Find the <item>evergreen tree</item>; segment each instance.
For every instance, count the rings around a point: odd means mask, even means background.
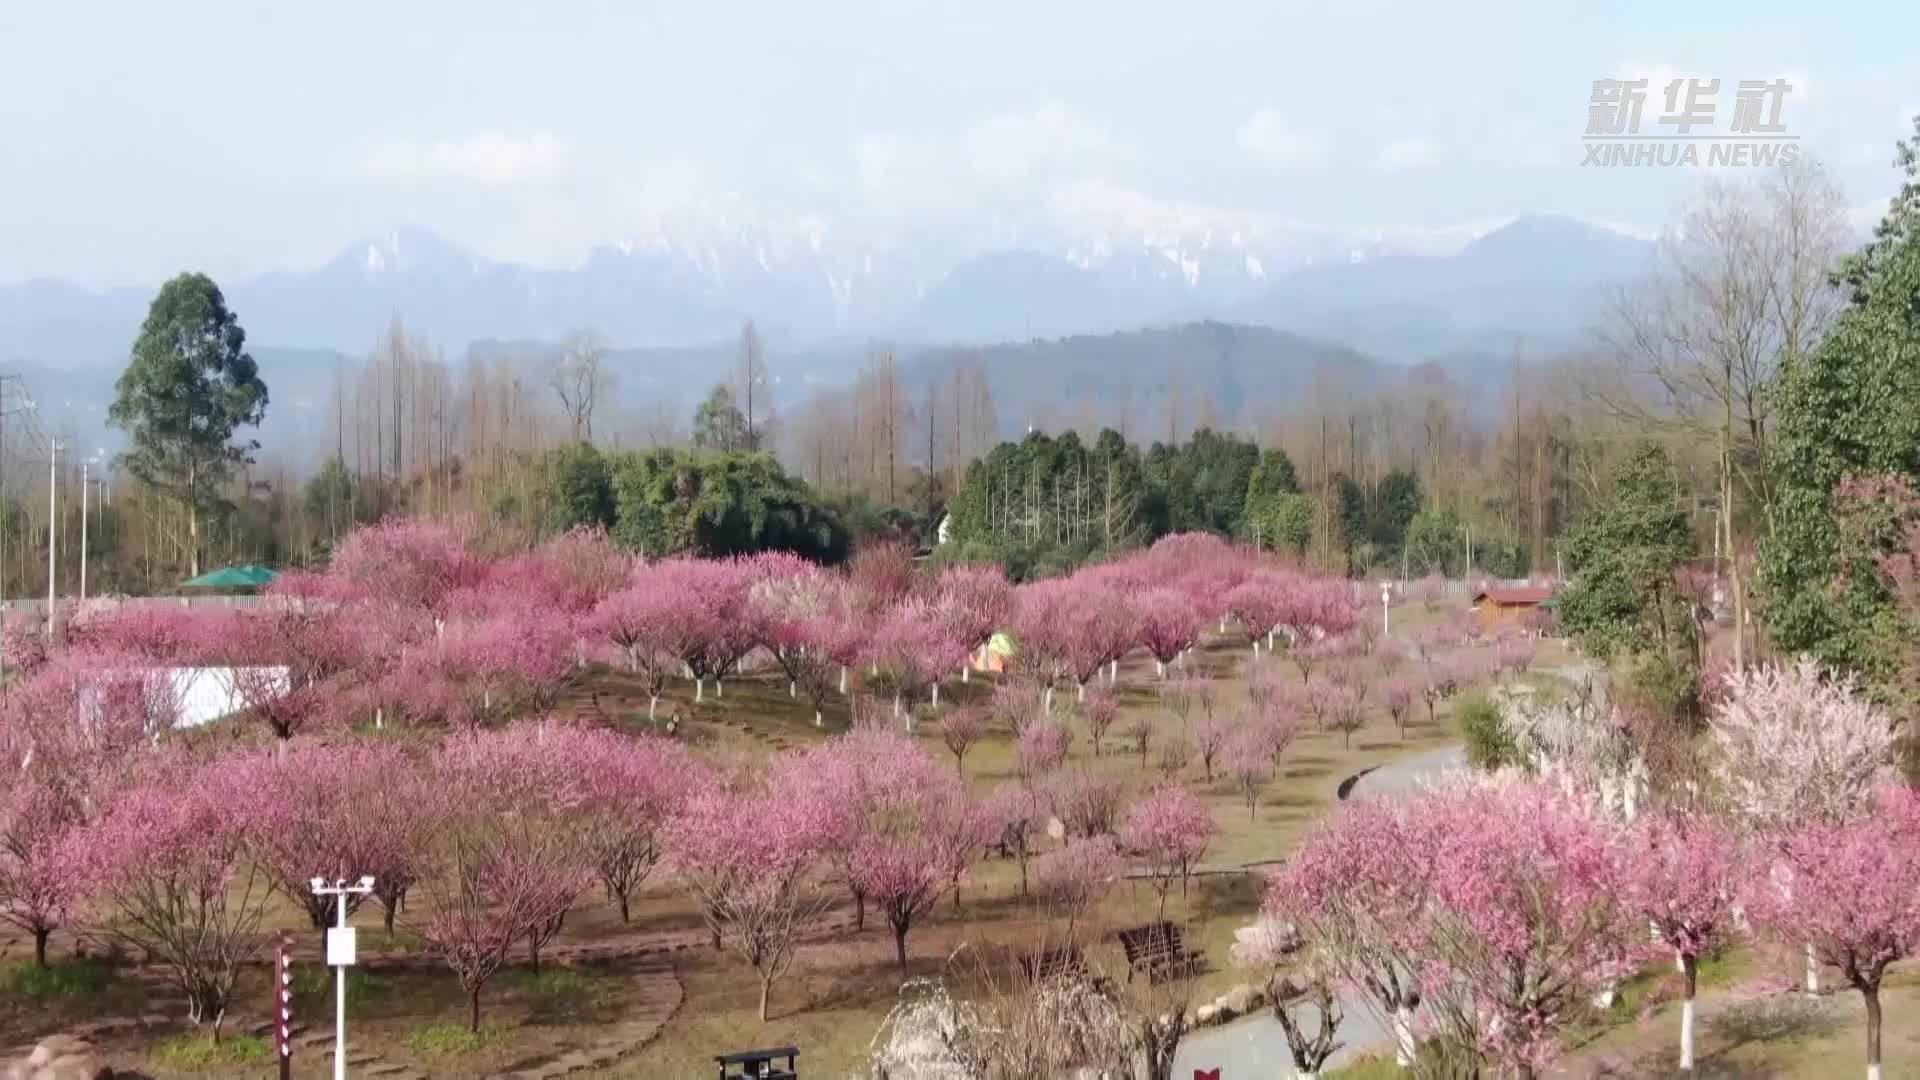
[[[1897,638],[1884,632],[1893,607],[1878,577],[1865,562],[1871,553],[1844,554],[1832,498],[1836,484],[1849,475],[1892,474],[1920,480],[1920,116],[1916,116],[1912,138],[1898,144],[1898,161],[1907,176],[1868,246],[1843,264],[1835,282],[1850,292],[1850,301],[1818,348],[1800,362],[1783,367],[1775,394],[1777,426],[1772,468],[1777,487],[1770,532],[1761,549],[1760,583],[1772,636],[1784,651],[1810,653],[1827,664],[1863,670],[1879,679],[1891,672]]]
[[[216,284],[204,274],[188,273],[177,276],[162,286],[132,347],[130,363],[116,383],[116,398],[109,410],[109,420],[129,433],[132,445],[118,460],[133,476],[178,502],[186,514],[189,571],[196,576],[200,573],[201,517],[206,511],[225,505],[220,490],[236,465],[249,464],[257,443],[232,441],[237,427],[261,423],[269,395],[245,346],[245,332]]]
[[[1600,657],[1647,651],[1656,646],[1670,660],[1680,659],[1679,645],[1690,640],[1691,619],[1680,607],[1673,572],[1692,554],[1693,545],[1672,462],[1658,444],[1642,443],[1617,467],[1613,498],[1588,514],[1568,538],[1565,549],[1571,580],[1559,599],[1559,622],[1588,652]]]

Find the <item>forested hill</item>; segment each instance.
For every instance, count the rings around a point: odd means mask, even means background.
[[[1099,336],[1081,336],[970,348],[928,348],[908,354],[905,378],[916,402],[957,367],[972,366],[985,372],[1002,434],[1018,434],[1028,427],[1122,426],[1150,437],[1171,424],[1187,431],[1196,426],[1233,427],[1255,418],[1247,413],[1250,402],[1269,408],[1311,401],[1314,394],[1376,381],[1383,365],[1351,349],[1266,328],[1211,322],[1202,322]]]

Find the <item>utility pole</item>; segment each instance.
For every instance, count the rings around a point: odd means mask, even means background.
[[[84,604],[87,594],[88,538],[88,470],[90,459],[82,459],[80,557],[80,567],[78,597],[79,602]]]
[[[49,641],[53,639],[55,618],[57,554],[57,463],[58,441],[50,438],[48,442],[49,448],[49,484],[48,561],[48,599],[46,625]]]

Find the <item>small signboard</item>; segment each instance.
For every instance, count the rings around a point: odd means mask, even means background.
[[[356,962],[356,930],[352,927],[335,927],[328,929],[326,936],[326,963],[330,966],[340,967],[353,966]]]

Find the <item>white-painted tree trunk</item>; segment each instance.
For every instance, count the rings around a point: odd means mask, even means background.
[[[1166,664],[1156,659],[1156,677],[1161,680],[1165,680],[1167,672]]]
[[[1683,1002],[1681,1022],[1680,1069],[1690,1072],[1694,1066],[1694,1037],[1695,1003],[1690,997]]]
[[[650,722],[656,720],[658,696],[650,694],[648,718]]]
[[[840,668],[838,690],[840,694],[845,695],[847,691],[848,668],[843,664]]]
[[[1054,688],[1050,683],[1046,688],[1043,698],[1043,715],[1051,716],[1051,702],[1053,698]]]
[[[1077,684],[1076,697],[1077,702],[1084,702],[1085,684]]]
[[[383,707],[376,707],[375,714],[375,726],[376,730],[382,730],[384,725]]]
[[[1675,951],[1675,964],[1677,973],[1684,975],[1686,970],[1685,957],[1677,948]]]
[[[1596,1008],[1607,1009],[1611,1007],[1616,991],[1616,984],[1610,980],[1603,990],[1593,997],[1593,1003]]]
[[[1809,995],[1817,995],[1819,991],[1819,978],[1818,967],[1812,945],[1808,944],[1805,948],[1806,969],[1805,976],[1805,992]]]
[[[815,720],[814,720],[816,728],[820,728],[823,727],[823,717],[820,710],[816,709],[814,714]]]
[[[789,682],[789,697],[793,698],[797,697],[797,688],[794,680],[790,679]]]
[[[1882,1075],[1880,1063],[1872,1063],[1867,1066],[1867,1080],[1882,1080]]]
[[[963,685],[970,682],[970,677],[971,663],[963,663],[960,672]]]
[[[939,705],[940,689],[940,683],[936,682],[932,685],[931,692],[931,705],[937,709]]]
[[[1404,1005],[1396,1008],[1393,1020],[1393,1028],[1396,1047],[1396,1064],[1403,1068],[1410,1068],[1414,1062],[1417,1050],[1413,1025],[1413,1011]]]
[[[704,699],[704,680],[696,677],[696,703],[701,703]]]
[[[1110,687],[1117,684],[1117,659],[1110,660],[1108,676],[1108,682]]]
[[[1267,634],[1267,639],[1266,643],[1268,651],[1271,652],[1274,646],[1274,637],[1275,631],[1271,628]]]
[[[902,711],[902,704],[900,695],[897,691],[893,698],[893,715],[895,719],[900,718]]]
[[[716,677],[716,699],[724,699],[724,679],[720,677]]]

